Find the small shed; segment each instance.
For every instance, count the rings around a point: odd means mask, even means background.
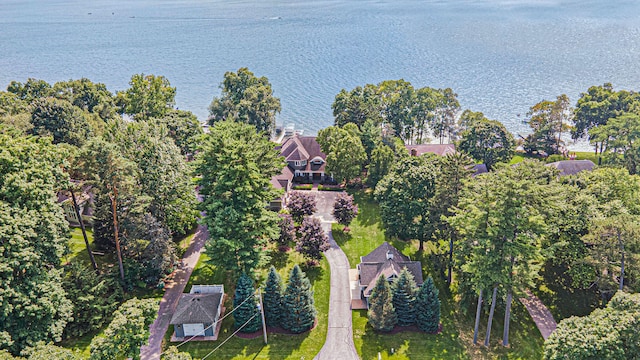
[[[190,293],[181,295],[172,318],[169,324],[174,325],[174,335],[171,340],[181,341],[186,337],[198,336],[205,337],[216,337],[216,331],[221,313],[224,295],[224,289],[223,285],[194,285]]]

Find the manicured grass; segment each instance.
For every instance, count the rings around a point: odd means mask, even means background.
[[[72,228],[70,232],[71,234],[71,238],[68,243],[70,252],[62,257],[63,264],[66,264],[74,262],[79,262],[88,266],[91,267],[91,264],[82,233],[81,228]],[[115,257],[111,254],[107,253],[104,255],[93,255],[99,267],[111,264],[115,261]],[[96,250],[93,243],[93,231],[88,227],[86,230],[88,240],[92,251]]]
[[[369,193],[355,192],[354,197],[359,207],[359,215],[349,227],[349,233],[343,233],[341,225],[333,224],[333,236],[347,255],[351,268],[355,268],[360,257],[367,254],[386,240],[405,254],[422,262],[424,277],[431,275],[440,291],[440,297],[442,305],[441,312],[442,333],[435,335],[419,333],[403,332],[393,335],[376,333],[368,324],[366,310],[353,311],[354,342],[359,355],[364,359],[377,359],[379,351],[383,359],[456,359],[467,358],[541,359],[543,339],[524,308],[518,301],[514,301],[513,306],[510,336],[510,348],[501,347],[503,313],[497,307],[492,328],[492,338],[489,349],[472,344],[474,320],[474,314],[471,310],[464,315],[442,277],[433,270],[429,256],[436,248],[429,243],[425,243],[425,250],[422,254],[418,253],[418,241],[408,242],[387,238],[382,230],[378,206]],[[482,340],[486,331],[486,313],[479,327]]]
[[[522,162],[525,158],[525,156],[519,154],[515,154],[509,162],[510,165],[516,164]]]
[[[311,281],[314,291],[315,304],[318,314],[318,322],[316,327],[309,332],[298,335],[268,334],[268,345],[264,346],[262,335],[254,339],[244,339],[234,336],[212,355],[208,359],[311,359],[317,354],[324,344],[327,330],[327,318],[329,302],[330,274],[328,262],[324,258],[318,266],[309,268],[303,265],[301,267]],[[236,275],[225,271],[220,271],[211,265],[207,263],[208,257],[203,253],[185,289],[187,292],[193,284],[224,284],[227,297],[225,301],[227,312],[231,311],[232,307]],[[180,351],[189,352],[194,359],[201,359],[230,336],[234,332],[233,323],[233,315],[224,319],[217,342],[191,342],[179,347]],[[290,271],[296,263],[301,265],[305,262],[301,255],[293,251],[286,253],[274,253],[271,263],[276,267],[286,284]],[[165,336],[164,348],[178,343],[169,343],[170,336],[174,332],[171,325]],[[262,285],[266,277],[267,271],[263,270],[257,275],[258,282]]]

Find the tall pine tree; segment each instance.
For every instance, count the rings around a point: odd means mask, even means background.
[[[378,331],[391,331],[397,322],[397,319],[394,307],[391,299],[392,295],[389,285],[385,277],[382,274],[377,281],[369,299],[369,305],[368,316],[369,322],[374,329]]]
[[[398,320],[398,325],[403,326],[415,325],[415,312],[414,308],[415,300],[416,284],[413,275],[404,267],[398,278],[393,282],[392,289],[393,297],[392,295],[392,300]]]
[[[261,325],[261,321],[256,303],[255,291],[253,281],[246,273],[243,273],[238,280],[233,300],[234,310],[233,314],[235,322],[234,324],[236,329],[246,324],[240,331],[247,333],[251,333],[260,329]]]
[[[269,326],[278,326],[280,325],[283,312],[283,287],[282,280],[275,267],[271,266],[265,288],[264,292],[263,301],[266,324]]]
[[[429,276],[417,293],[415,305],[416,325],[423,331],[430,333],[435,333],[439,330],[440,316],[440,309],[441,303],[439,299],[439,290],[434,285],[432,277]]]
[[[317,313],[314,304],[314,300],[313,293],[310,282],[304,273],[300,269],[298,265],[295,265],[290,274],[283,301],[283,310],[282,327],[294,333],[301,333],[313,328]]]

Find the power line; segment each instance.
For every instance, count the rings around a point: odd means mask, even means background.
[[[237,306],[235,306],[233,310],[227,313],[220,319],[216,322],[203,329],[203,332],[217,324],[222,322],[225,318],[232,314],[235,310],[242,306],[242,305],[253,297],[257,295],[254,293],[251,298],[250,296]],[[193,335],[193,336],[177,345],[176,344],[176,348],[177,348],[192,340],[201,335]],[[166,351],[159,354],[162,355],[166,353]]]
[[[209,353],[202,358],[202,360],[204,360],[223,345],[229,340],[245,326],[259,314],[260,313],[256,313],[246,322],[241,326],[223,342],[220,344]]]

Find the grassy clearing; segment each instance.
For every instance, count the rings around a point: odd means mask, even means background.
[[[379,352],[383,359],[462,359],[466,358],[481,359],[538,359],[542,357],[543,339],[522,305],[518,301],[514,301],[510,335],[510,348],[504,348],[499,343],[502,338],[502,321],[504,314],[497,307],[492,328],[492,339],[489,349],[472,344],[474,317],[473,310],[464,315],[458,306],[442,277],[434,272],[428,255],[436,249],[425,243],[425,253],[418,253],[418,241],[408,242],[387,238],[382,230],[378,207],[370,193],[356,192],[354,197],[359,207],[359,215],[349,227],[349,233],[343,233],[341,225],[333,224],[333,235],[347,255],[352,269],[359,261],[359,257],[367,254],[383,242],[388,241],[403,253],[422,262],[425,277],[431,274],[440,293],[443,330],[441,334],[434,335],[406,332],[390,335],[376,333],[368,324],[366,310],[353,311],[354,342],[359,355],[364,359],[377,359]],[[481,322],[480,331],[482,340],[486,331],[486,313]]]
[[[329,302],[330,274],[328,262],[324,258],[317,267],[308,268],[301,266],[313,285],[315,302],[318,313],[318,325],[309,332],[300,335],[268,334],[269,345],[264,346],[262,336],[252,339],[232,338],[208,358],[213,359],[312,359],[319,351],[324,344],[327,330],[327,318]],[[208,257],[203,253],[185,289],[187,292],[193,284],[224,284],[227,297],[225,301],[227,312],[232,309],[233,297],[236,275],[228,272],[218,270],[213,266],[207,263]],[[190,353],[194,359],[204,357],[234,332],[233,323],[233,317],[229,316],[223,321],[218,340],[214,342],[191,342],[181,346],[178,350]],[[275,253],[271,262],[286,282],[290,271],[296,263],[303,264],[304,260],[301,255],[293,251],[286,253]],[[170,327],[165,336],[164,348],[172,345],[169,340],[174,328]],[[264,270],[258,274],[258,282],[263,283],[268,273]]]

